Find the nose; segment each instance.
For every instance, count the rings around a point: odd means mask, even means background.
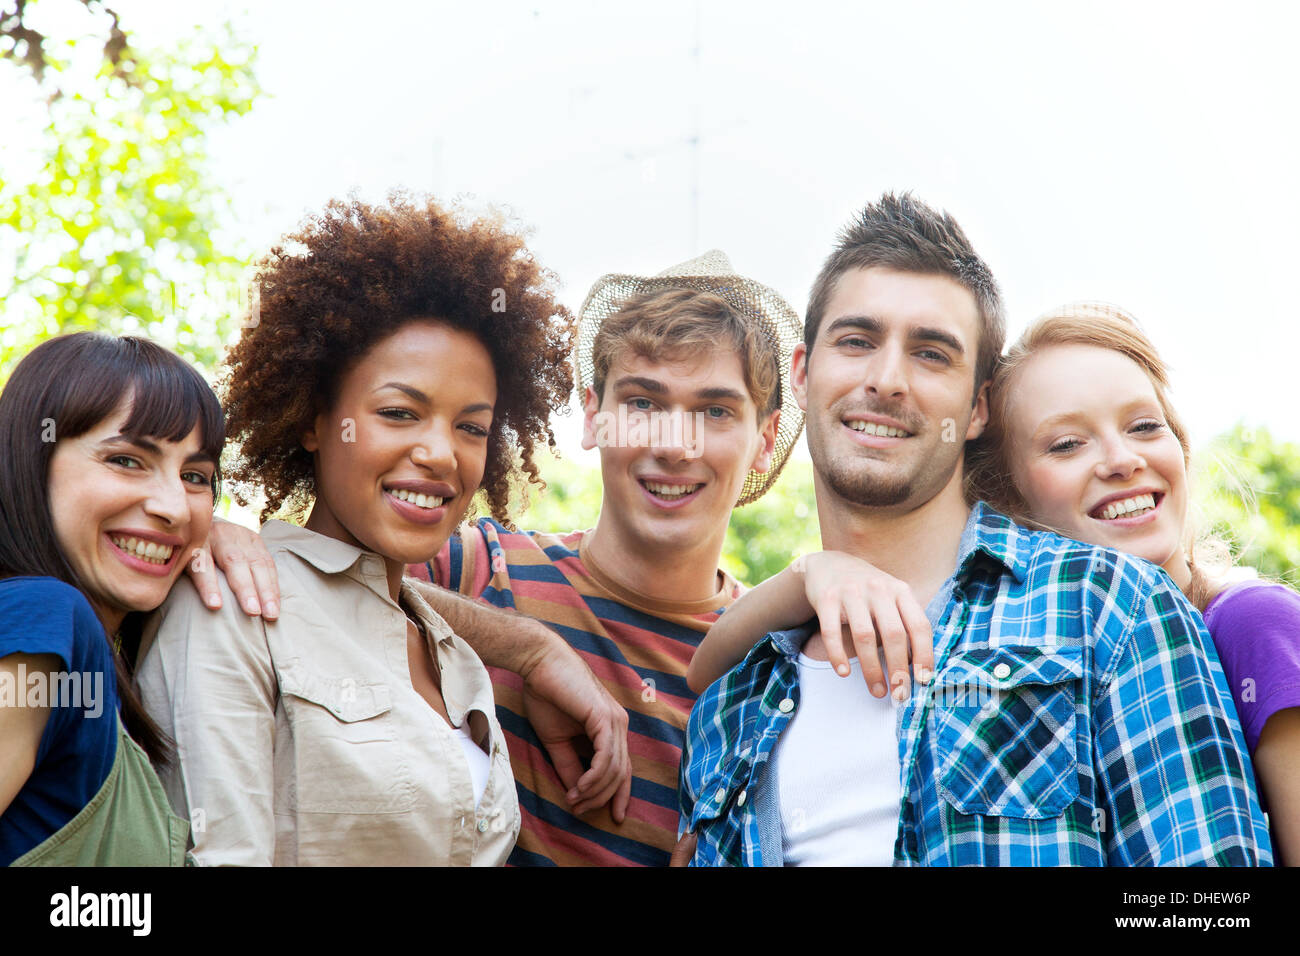
[[[180,476],[165,474],[160,471],[151,483],[148,496],[144,503],[146,513],[162,520],[170,527],[174,527],[182,523],[189,514],[188,503],[185,485]]]
[[[1102,454],[1097,464],[1096,473],[1099,478],[1106,479],[1114,478],[1127,479],[1136,472],[1147,467],[1144,457],[1121,436],[1102,443]]]
[[[691,458],[697,436],[694,434],[693,421],[680,408],[665,412],[661,412],[651,417],[649,432],[649,443],[652,454],[658,459],[665,462],[676,462]]]
[[[881,397],[890,398],[902,397],[908,390],[904,358],[900,347],[893,344],[885,344],[872,355],[866,364],[865,389]]]
[[[453,430],[450,422],[433,421],[428,429],[421,435],[418,443],[411,448],[410,458],[413,463],[436,474],[447,474],[455,469],[456,459],[453,438]]]

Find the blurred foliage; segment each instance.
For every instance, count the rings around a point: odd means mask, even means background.
[[[1196,499],[1206,527],[1229,544],[1236,562],[1256,568],[1262,575],[1300,585],[1300,446],[1273,439],[1267,430],[1239,424],[1213,441],[1200,455],[1195,480]]]
[[[212,372],[239,321],[244,296],[239,285],[244,259],[221,245],[220,230],[229,212],[229,199],[210,177],[207,136],[216,127],[248,112],[259,91],[253,72],[254,49],[236,38],[228,25],[216,34],[202,29],[164,50],[146,51],[131,45],[115,63],[104,56],[100,37],[54,42],[44,38],[44,79],[24,78],[47,120],[36,148],[44,161],[37,175],[23,183],[0,177],[0,297],[5,305],[0,337],[0,382],[25,351],[49,336],[90,329],[146,335]],[[28,71],[13,63],[0,68]]]
[[[752,586],[782,570],[797,554],[821,549],[817,521],[810,460],[790,460],[776,484],[760,500],[733,511],[720,565],[743,583]],[[549,484],[546,493],[533,495],[531,507],[516,519],[519,527],[556,532],[588,528],[594,525],[601,505],[601,477],[598,465],[586,466],[567,459],[545,458],[541,472]]]

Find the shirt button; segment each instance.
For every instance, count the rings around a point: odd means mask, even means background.
[[[1010,666],[1007,663],[1003,662],[996,665],[993,671],[994,676],[998,679],[1004,679],[1010,676],[1011,670]]]
[[[477,828],[478,832],[482,833],[486,833],[489,827],[489,822],[485,819],[480,819],[477,824]]]
[[[747,797],[747,790],[742,790],[739,794],[737,800],[737,807],[743,807],[746,801]]]
[[[788,697],[780,701],[778,705],[779,712],[787,714],[790,713],[794,708],[794,701]]]
[[[724,788],[719,788],[716,792],[715,797],[718,802],[725,802],[727,796],[727,792]]]

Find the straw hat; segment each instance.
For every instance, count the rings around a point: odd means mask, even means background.
[[[605,319],[618,312],[630,298],[642,294],[680,288],[711,292],[721,297],[742,315],[756,322],[777,354],[779,366],[780,418],[771,465],[766,473],[749,472],[736,506],[756,501],[776,481],[803,427],[803,414],[795,400],[789,381],[792,348],[802,339],[802,324],[796,311],[773,289],[737,274],[724,252],[712,250],[650,278],[625,274],[606,274],[595,283],[579,311],[579,334],[577,350],[577,381],[581,394],[594,380],[593,344]]]

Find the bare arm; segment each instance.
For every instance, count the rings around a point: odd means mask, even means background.
[[[889,673],[888,685],[905,698],[909,690],[909,659],[920,683],[927,683],[933,669],[932,628],[909,586],[860,559],[844,553],[827,551],[798,558],[786,569],[741,597],[713,624],[690,664],[687,676],[689,687],[698,694],[742,659],[749,649],[769,631],[795,627],[816,616],[822,636],[840,634],[843,640],[824,640],[827,656],[841,676],[849,674],[849,648],[853,648],[861,662],[864,678],[877,698],[886,696],[886,675],[879,662],[878,646],[883,648]]]
[[[1294,707],[1276,712],[1265,723],[1254,752],[1253,759],[1263,797],[1268,809],[1274,844],[1275,863],[1284,866],[1300,866],[1300,708]]]
[[[25,784],[34,770],[39,744],[50,714],[49,706],[0,706],[0,816],[4,813]],[[54,673],[62,668],[58,655],[14,653],[0,659],[0,678],[14,687],[16,693],[25,694],[26,688],[19,680],[19,666],[23,666],[25,673]]]
[[[426,582],[411,580],[422,596],[475,651],[485,664],[518,673],[524,680],[525,715],[547,751],[564,786],[573,812],[579,815],[613,800],[610,812],[616,822],[623,822],[630,797],[631,765],[627,747],[628,713],[609,693],[578,654],[561,637],[536,620],[518,613],[481,604]],[[586,735],[594,750],[589,770],[584,771],[572,738]]]

